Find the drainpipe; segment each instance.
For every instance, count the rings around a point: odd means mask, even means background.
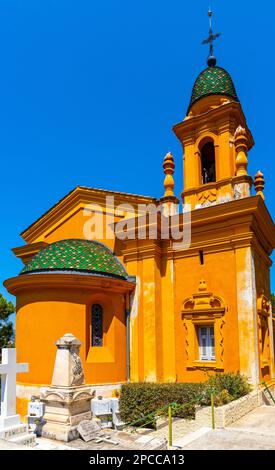
[[[125,308],[126,330],[126,360],[127,378],[127,382],[130,382],[130,329],[130,323],[131,307],[133,300],[133,292],[131,293],[127,293],[125,296]],[[133,283],[136,283],[136,276],[128,276],[127,280]]]
[[[127,378],[127,382],[131,381],[130,380],[130,298],[129,294],[126,294],[125,312],[126,322],[126,362]]]

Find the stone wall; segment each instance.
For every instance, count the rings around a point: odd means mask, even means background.
[[[274,406],[274,403],[266,390],[258,390],[252,392],[245,396],[233,401],[226,405],[215,408],[215,428],[223,428],[230,425],[258,407],[264,404]],[[212,414],[211,407],[204,407],[197,409],[195,421],[198,423],[199,427],[212,426]],[[275,385],[268,387],[275,399]]]
[[[221,407],[215,408],[215,417],[216,427],[223,428],[232,424],[259,406],[263,405],[262,392],[255,391],[241,398]]]
[[[268,405],[275,406],[267,391],[263,390],[257,390],[226,405],[215,407],[215,428],[223,428],[229,426],[256,408],[264,404]],[[212,427],[212,411],[211,407],[203,407],[197,409],[195,419],[189,419],[173,418],[173,439],[177,439],[182,437],[203,427]],[[158,419],[157,424],[157,431],[153,434],[159,437],[164,437],[168,435],[168,419],[163,417]],[[270,390],[275,399],[275,384],[269,387]]]
[[[173,431],[173,440],[179,439],[185,435],[197,431],[201,427],[199,422],[194,419],[184,419],[175,417],[172,421],[173,425],[172,427]],[[159,418],[157,421],[157,430],[153,432],[154,437],[161,438],[167,438],[168,434],[168,418]],[[142,429],[141,433],[147,432]]]

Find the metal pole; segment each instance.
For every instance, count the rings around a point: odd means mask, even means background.
[[[130,301],[129,294],[125,294],[125,309],[126,329],[126,364],[127,382],[130,382]]]
[[[211,401],[212,417],[212,429],[215,429],[215,415],[214,400],[214,395],[215,394],[211,393]]]
[[[128,383],[130,380],[130,313],[128,309],[127,308],[125,312],[126,318],[126,362],[127,378]]]
[[[265,387],[265,388],[274,404],[275,404],[275,400],[268,386],[265,381],[262,381],[262,383]]]
[[[170,405],[168,408],[168,429],[169,433],[168,438],[168,443],[169,447],[172,447],[172,409]]]

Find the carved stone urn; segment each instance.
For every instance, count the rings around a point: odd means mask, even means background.
[[[92,416],[91,409],[91,400],[94,396],[94,392],[91,391],[91,387],[85,385],[84,373],[81,359],[79,353],[81,343],[73,334],[66,334],[56,342],[57,350],[51,386],[41,389],[41,399],[45,404],[44,424],[41,436],[67,442],[79,437],[77,429],[78,424],[84,420],[90,420]]]

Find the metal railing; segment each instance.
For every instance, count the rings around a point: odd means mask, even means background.
[[[172,419],[173,415],[183,409],[192,406],[198,405],[202,397],[198,397],[198,398],[184,404],[180,404],[173,402],[158,409],[141,417],[136,420],[131,422],[125,423],[122,429],[129,427],[134,428],[144,428],[148,426],[153,424],[155,426],[158,418],[162,416],[167,416],[168,422],[168,444],[171,448],[173,440]],[[212,422],[212,429],[215,429],[215,412],[214,395],[215,394],[211,393],[211,400]]]
[[[265,381],[262,381],[262,385],[264,385],[265,389],[270,397],[274,404],[275,406],[275,399],[270,390],[268,386]]]

